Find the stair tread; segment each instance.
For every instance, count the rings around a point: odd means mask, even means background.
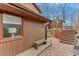
[[[66,41],[61,40],[60,42],[70,44],[74,44],[74,40],[72,43],[72,41],[68,41],[64,40]]]
[[[62,43],[70,44],[74,44],[75,43],[71,42],[59,41]]]
[[[62,41],[68,41],[71,42],[69,41],[74,42],[74,40],[62,39],[59,40]]]

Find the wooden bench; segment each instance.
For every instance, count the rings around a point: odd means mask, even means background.
[[[38,49],[38,46],[45,44],[46,44],[46,40],[42,39],[40,40],[35,41],[33,47],[36,49]]]

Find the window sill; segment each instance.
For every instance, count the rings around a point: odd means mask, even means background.
[[[13,37],[3,38],[0,42],[1,43],[12,41],[21,40],[25,37],[20,36],[17,36]]]

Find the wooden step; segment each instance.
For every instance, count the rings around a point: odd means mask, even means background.
[[[66,30],[62,30],[62,36],[60,38],[60,42],[70,44],[74,44],[75,34],[75,30],[71,29],[70,30],[64,29]]]
[[[74,41],[62,40],[60,40],[61,43],[72,44],[73,46],[74,42]]]
[[[60,41],[67,41],[74,42],[74,39],[60,39]]]

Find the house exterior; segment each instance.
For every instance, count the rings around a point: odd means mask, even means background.
[[[52,20],[50,26],[51,28],[62,29],[63,27],[63,21],[62,20],[58,20],[54,19],[56,20]]]
[[[45,28],[46,29],[45,26],[46,23],[49,22],[47,19],[39,15],[40,12],[39,12],[37,8],[33,6],[33,3],[32,6],[27,4],[17,4],[16,2],[16,4],[6,3],[7,4],[3,3],[0,3],[0,55],[4,56],[5,55],[10,55],[8,56],[13,55],[11,56],[16,55],[17,55],[17,54],[22,52],[32,47],[34,42],[34,41],[42,39],[45,39],[45,35],[46,37],[45,32],[46,32]],[[26,8],[28,7],[25,5],[28,5],[30,8]],[[30,10],[31,6],[33,8],[35,8],[31,10],[31,8]],[[32,11],[33,10],[35,11]]]
[[[34,3],[21,3],[21,5],[25,6],[25,7],[30,9],[39,14],[43,11],[40,7],[39,9],[38,6]]]

